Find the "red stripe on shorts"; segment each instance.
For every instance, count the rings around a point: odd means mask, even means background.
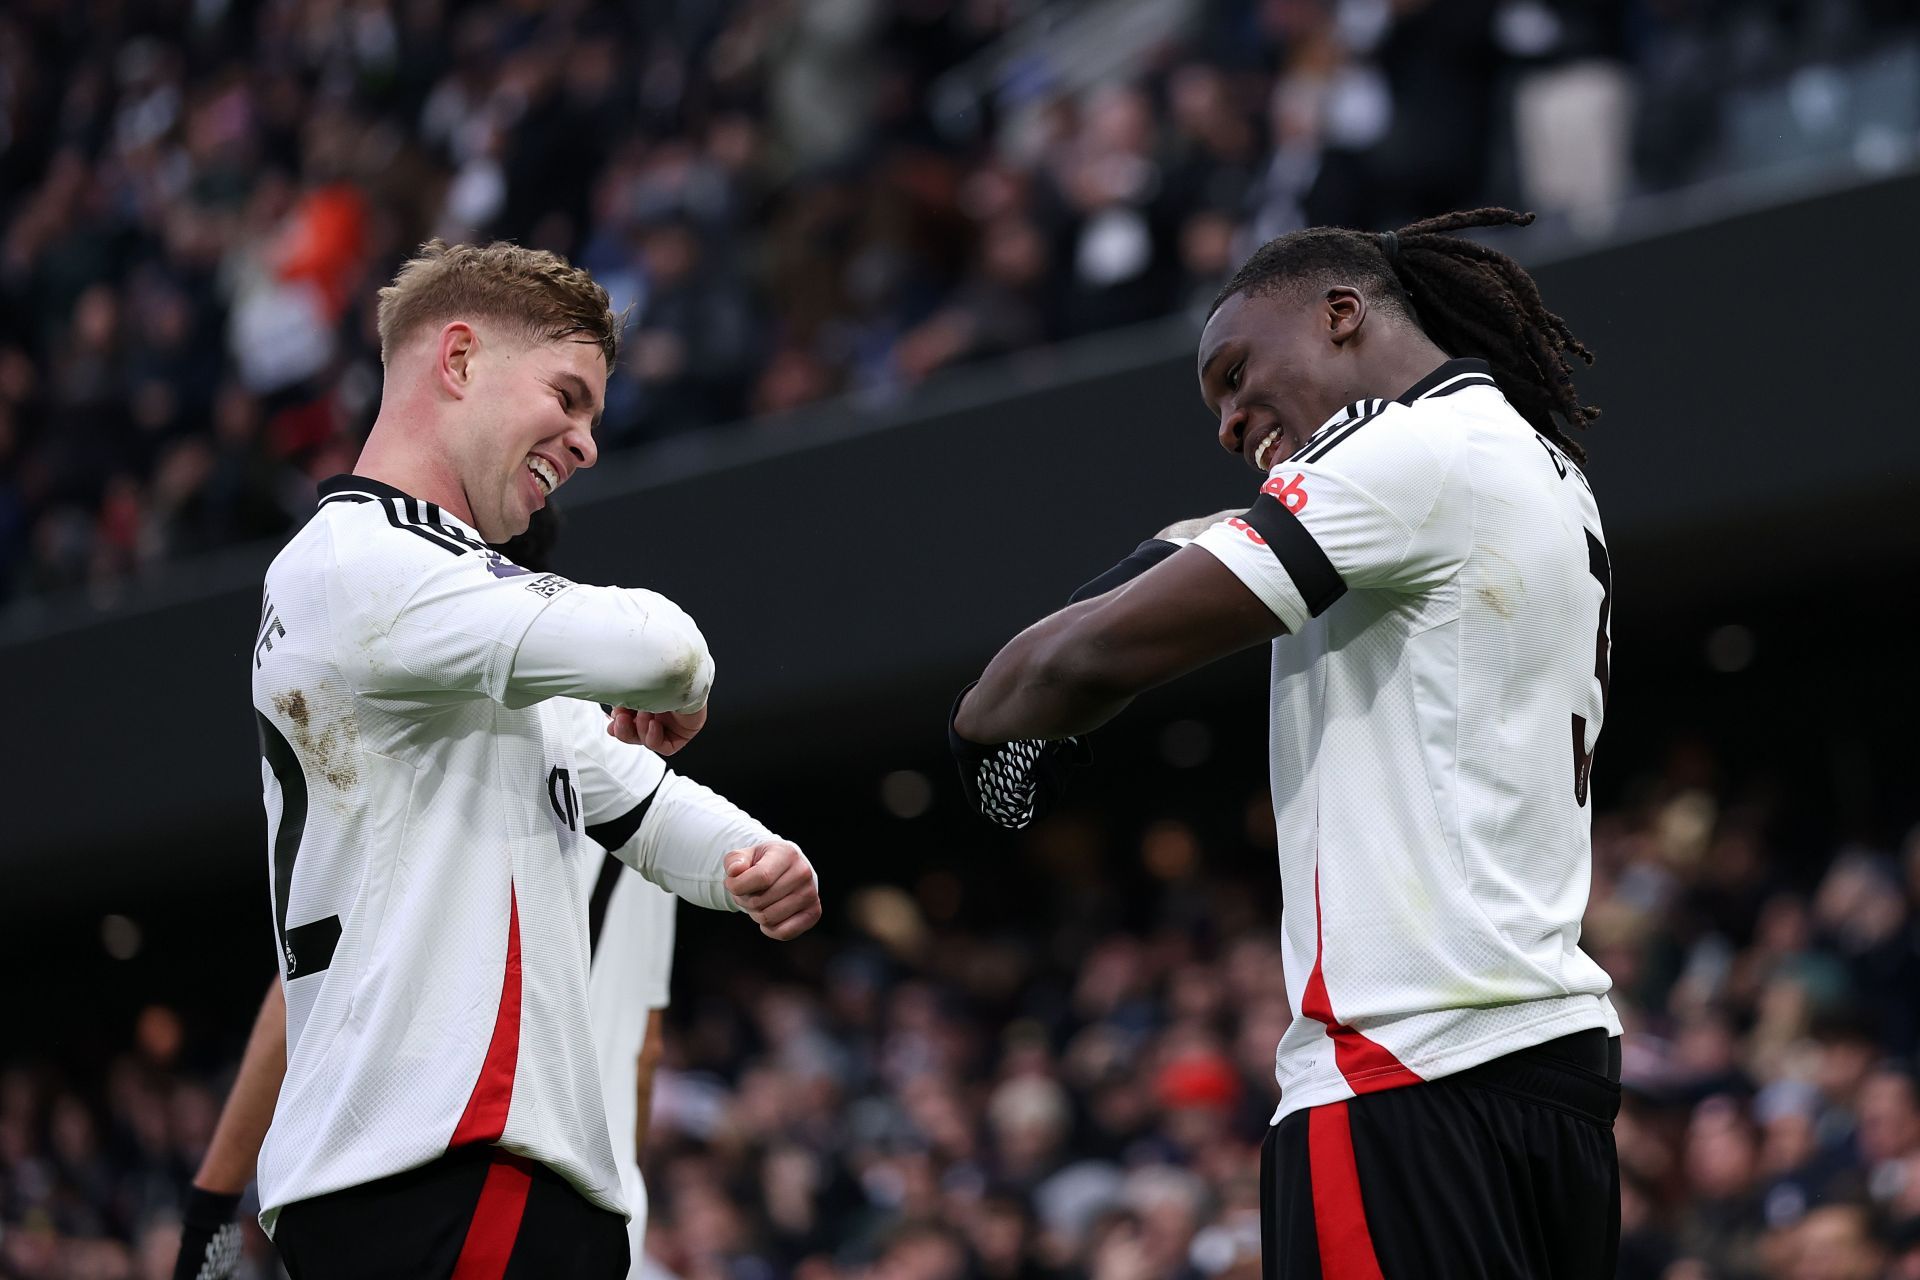
[[[531,1187],[530,1160],[501,1153],[490,1166],[450,1280],[503,1280],[515,1244]]]
[[[1309,1171],[1314,1217],[1323,1280],[1383,1280],[1366,1219],[1351,1134],[1347,1101],[1308,1109]]]
[[[492,1038],[470,1098],[450,1140],[449,1147],[497,1141],[503,1134],[511,1101],[516,1067],[521,1013],[521,955],[517,911],[517,897],[510,884],[510,916],[502,991]]]

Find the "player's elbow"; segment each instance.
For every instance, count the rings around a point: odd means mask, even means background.
[[[647,603],[647,616],[637,644],[625,655],[628,661],[626,682],[632,692],[620,704],[644,711],[684,711],[704,706],[714,682],[715,664],[702,633],[688,615],[663,597],[653,596]]]
[[[661,695],[671,703],[669,710],[694,710],[705,705],[711,691],[715,670],[714,663],[703,639],[696,630],[662,664],[665,681]]]

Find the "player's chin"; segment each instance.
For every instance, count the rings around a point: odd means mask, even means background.
[[[476,524],[486,542],[497,547],[526,532],[531,525],[531,514],[518,504],[510,501],[502,506],[497,517],[488,521],[481,521],[476,512]]]

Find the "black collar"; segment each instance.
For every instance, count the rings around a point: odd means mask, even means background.
[[[443,510],[435,504],[420,500],[393,486],[369,477],[344,474],[331,477],[318,485],[318,505],[378,503],[385,510],[387,520],[396,527],[426,525],[444,535],[449,535],[464,548],[482,549],[485,545],[475,527]]]
[[[1479,375],[1475,382],[1460,385],[1479,385],[1481,380],[1488,384],[1493,383],[1490,367],[1487,361],[1477,358],[1455,358],[1446,361],[1395,399],[1398,404],[1409,405],[1441,389],[1444,384],[1452,384],[1466,375]]]
[[[379,498],[396,498],[406,501],[417,501],[413,496],[393,486],[369,477],[350,474],[338,474],[319,483],[318,490],[318,499],[322,502],[340,493],[357,493]]]

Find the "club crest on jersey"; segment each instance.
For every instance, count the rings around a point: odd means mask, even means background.
[[[484,553],[485,564],[488,571],[496,577],[503,579],[528,575],[533,572],[508,560],[498,552],[489,550]]]
[[[547,779],[547,797],[557,820],[570,831],[577,830],[581,808],[579,795],[572,781],[571,770],[557,766],[551,768]]]

